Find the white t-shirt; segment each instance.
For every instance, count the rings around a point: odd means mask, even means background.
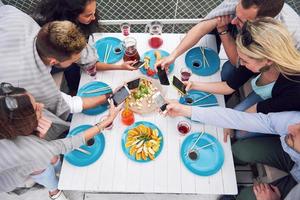
[[[82,112],[83,108],[83,101],[81,97],[77,96],[73,96],[73,97],[62,92],[61,93],[61,94],[63,98],[67,104],[70,108],[70,112],[73,113],[78,113]]]

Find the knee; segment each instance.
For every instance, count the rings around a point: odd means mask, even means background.
[[[238,196],[237,195],[237,200],[256,200],[256,199],[255,195],[253,191],[253,187],[247,187],[243,189],[242,189]]]
[[[235,66],[233,66],[229,60],[225,62],[222,67],[221,74],[222,81],[226,81],[229,77],[231,73],[232,74],[235,68]]]
[[[247,141],[241,140],[236,142],[232,145],[232,152],[234,157],[235,163],[240,164],[246,164],[251,162],[252,161],[251,156],[251,152],[252,152],[251,148],[247,147]]]

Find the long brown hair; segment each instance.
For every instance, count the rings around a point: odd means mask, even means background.
[[[30,98],[26,90],[21,88],[12,87],[13,91],[8,95],[15,99],[18,107],[12,111],[8,108],[5,101],[6,95],[0,89],[0,139],[14,139],[20,135],[29,135],[34,134],[36,129],[38,125],[37,117]]]

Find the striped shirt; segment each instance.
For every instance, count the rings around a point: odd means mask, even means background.
[[[298,50],[300,50],[300,18],[298,14],[287,4],[285,3],[281,11],[275,18],[277,20],[284,24],[291,34],[294,39],[295,45]],[[205,18],[206,19],[212,19],[219,16],[230,15],[235,15],[236,7],[239,1],[240,0],[224,0],[221,4],[211,11]]]
[[[52,139],[65,130],[65,124],[64,120],[68,117],[70,110],[67,104],[64,100],[61,94],[48,70],[50,66],[46,66],[42,61],[37,52],[35,42],[35,38],[40,28],[39,26],[30,16],[11,6],[4,5],[0,7],[0,38],[2,38],[0,45],[0,81],[12,83],[13,85],[24,88],[35,97],[36,101],[45,104],[45,108],[54,114],[52,118],[50,120],[58,122],[56,129],[59,127],[59,123],[63,125],[59,132],[56,132],[51,128],[48,139]]]
[[[243,130],[251,132],[256,132],[260,133],[269,134],[279,135],[282,147],[284,151],[288,154],[295,164],[290,172],[294,179],[300,184],[300,153],[296,151],[287,145],[285,138],[288,133],[288,127],[291,125],[296,124],[300,122],[300,112],[291,111],[287,112],[282,112],[265,114],[261,113],[250,113],[242,112],[227,108],[216,107],[210,108],[206,108],[192,107],[192,115],[191,119],[197,121],[208,124],[224,128],[228,128],[232,129]]]
[[[52,158],[57,155],[67,153],[79,147],[85,143],[84,138],[82,134],[72,137],[63,139],[48,141],[41,139],[36,136],[18,136],[15,140],[10,140],[4,139],[0,140],[0,160],[1,158],[0,167],[0,192],[8,192],[13,190],[17,187],[23,186],[26,179],[35,171],[46,169],[49,165]]]

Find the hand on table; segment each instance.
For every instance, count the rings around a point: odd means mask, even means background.
[[[224,131],[224,136],[223,140],[226,144],[228,136],[231,138],[234,134],[234,130],[233,129],[229,129],[225,128]]]
[[[260,183],[253,186],[253,190],[257,200],[280,200],[281,195],[279,190],[278,187],[274,186],[270,184],[262,183]]]
[[[157,67],[161,67],[161,68],[166,70],[166,73],[169,69],[170,65],[174,63],[176,58],[171,55],[170,55],[166,57],[165,57],[160,60],[156,62],[154,66],[155,66],[155,70],[157,73]]]

